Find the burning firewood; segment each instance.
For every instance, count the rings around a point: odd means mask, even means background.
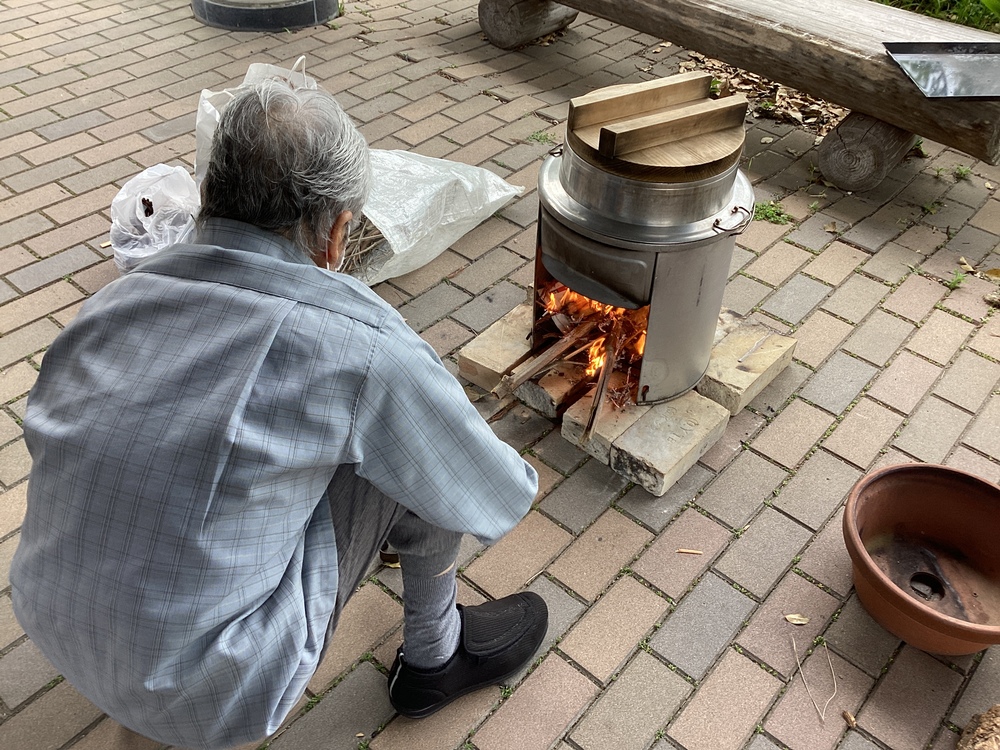
[[[581,441],[584,445],[589,442],[596,427],[605,398],[610,380],[618,355],[622,336],[623,316],[614,316],[612,320],[612,329],[604,338],[603,345],[603,353],[600,359],[600,374],[598,378],[596,391],[588,420],[583,432]]]
[[[589,321],[576,327],[568,334],[537,356],[524,362],[518,366],[508,375],[504,376],[498,385],[492,391],[495,395],[501,398],[508,396],[520,385],[540,373],[551,364],[560,360],[565,353],[579,341],[590,335],[596,326],[596,321]]]
[[[553,340],[552,344],[516,367],[492,391],[500,397],[510,395],[518,386],[534,378],[559,363],[575,364],[577,356],[586,353],[586,363],[580,363],[585,378],[580,385],[583,390],[596,380],[598,386],[585,436],[589,439],[595,429],[601,408],[607,399],[615,409],[635,401],[636,378],[631,373],[641,359],[648,319],[648,307],[637,310],[615,307],[592,300],[569,289],[559,282],[554,282],[539,292],[538,303],[543,311],[536,322],[537,340]],[[617,371],[625,376],[616,380],[616,387],[611,386],[611,374]]]

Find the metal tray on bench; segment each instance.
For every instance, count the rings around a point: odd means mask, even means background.
[[[890,56],[928,98],[965,98],[1000,99],[1000,42],[883,42],[884,46]]]

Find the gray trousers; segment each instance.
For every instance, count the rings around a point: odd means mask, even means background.
[[[327,639],[328,644],[345,604],[362,582],[382,544],[388,540],[399,554],[404,588],[404,639],[408,663],[420,666],[435,666],[453,653],[457,644],[460,626],[456,606],[456,561],[463,534],[431,525],[385,495],[366,480],[355,475],[353,465],[341,465],[328,488],[338,554],[339,578],[336,604]]]
[[[454,651],[460,628],[455,602],[456,592],[456,561],[462,534],[431,525],[386,496],[365,480],[356,475],[351,464],[339,467],[328,489],[338,553],[339,577],[337,598],[326,641],[328,645],[344,606],[363,580],[382,544],[388,540],[399,553],[405,590],[404,605],[404,635],[408,662],[430,664],[447,657]],[[102,746],[108,750],[161,750],[162,744],[135,733],[107,718],[101,725]],[[262,739],[233,750],[255,750]]]

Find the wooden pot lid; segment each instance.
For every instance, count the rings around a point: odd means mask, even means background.
[[[567,146],[584,159],[607,172],[634,179],[659,182],[690,182],[709,178],[725,171],[737,163],[742,153],[745,137],[744,123],[748,105],[745,95],[736,95],[715,99],[711,98],[712,75],[701,72],[690,72],[648,82],[607,87],[571,100],[567,125]]]

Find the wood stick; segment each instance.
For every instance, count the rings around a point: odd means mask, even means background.
[[[586,445],[590,440],[596,427],[617,357],[621,336],[621,318],[615,318],[612,329],[605,337],[604,346],[604,358],[588,420],[581,436],[580,445]]]
[[[589,335],[596,326],[596,321],[585,321],[535,358],[522,363],[513,370],[509,375],[505,375],[497,386],[492,390],[493,394],[501,398],[511,395],[518,386],[530,379],[543,370],[551,363],[557,360],[581,339]]]

